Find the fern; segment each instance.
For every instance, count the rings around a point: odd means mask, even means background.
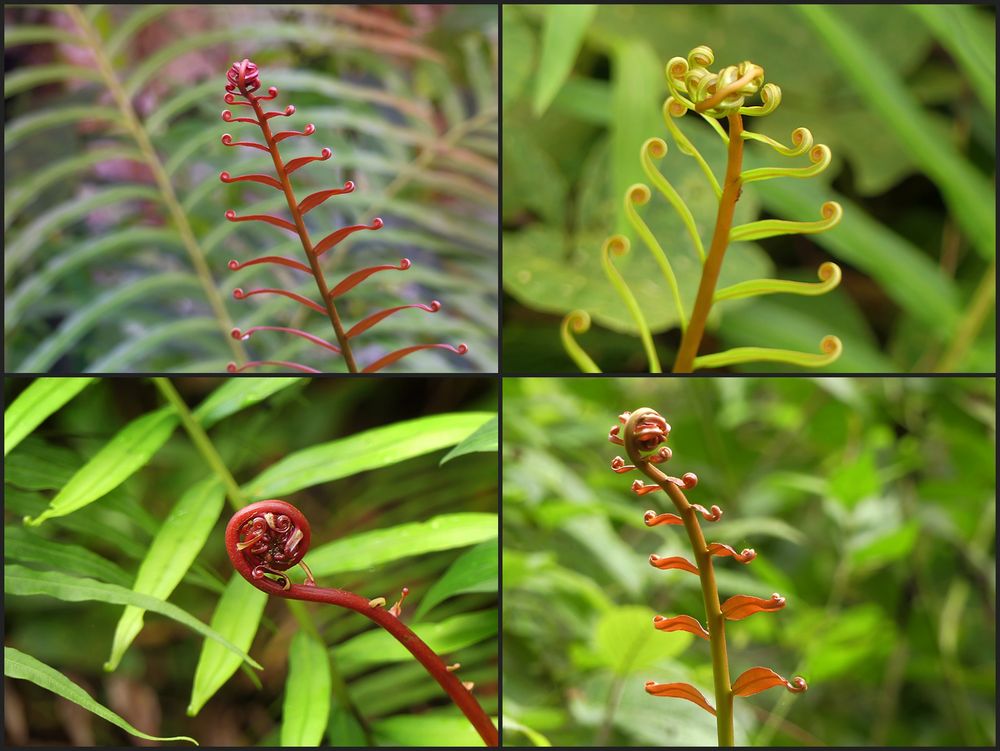
[[[356,216],[380,214],[389,226],[379,235],[379,250],[414,261],[405,286],[372,282],[355,290],[343,314],[358,319],[374,308],[420,302],[431,288],[449,303],[437,317],[439,336],[468,343],[472,352],[460,363],[436,351],[422,352],[392,367],[411,370],[496,369],[497,182],[495,40],[483,34],[482,19],[449,10],[460,33],[431,47],[403,13],[382,30],[382,11],[313,7],[248,8],[238,21],[222,6],[59,7],[11,9],[4,38],[10,61],[5,83],[9,117],[4,136],[7,165],[5,225],[5,351],[8,371],[223,371],[230,360],[241,366],[251,360],[245,342],[229,335],[261,321],[324,335],[287,299],[252,308],[231,301],[232,286],[250,287],[268,270],[254,265],[239,271],[234,286],[226,263],[274,242],[273,229],[230,234],[234,226],[219,226],[218,218],[235,202],[252,198],[251,214],[279,208],[240,184],[218,191],[220,171],[238,174],[229,151],[218,142],[215,71],[239,49],[266,48],[270,80],[310,106],[311,120],[333,139],[339,181],[356,181],[359,195],[316,208],[309,217],[324,225],[354,224]],[[372,330],[358,355],[369,363],[413,342],[422,333],[419,322]],[[330,253],[327,268],[342,277],[359,270],[367,243],[352,237]],[[324,369],[330,366],[306,340],[284,342],[268,356]],[[304,71],[286,53],[292,42],[311,66],[334,74]],[[286,269],[276,285],[304,295],[293,272]],[[320,188],[305,169],[297,174],[305,195]]]

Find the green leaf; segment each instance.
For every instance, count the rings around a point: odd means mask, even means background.
[[[835,9],[818,6],[803,5],[796,7],[813,26],[848,79],[916,161],[941,190],[952,213],[979,253],[986,259],[995,257],[995,192],[989,180],[964,159],[950,141],[935,136],[938,132],[892,68],[882,62],[882,55],[845,23]]]
[[[123,729],[131,735],[154,741],[186,741],[198,745],[194,739],[186,736],[160,737],[147,734],[137,729],[118,715],[92,699],[84,689],[53,668],[14,648],[5,646],[4,651],[5,664],[4,669],[5,676],[16,679],[27,680],[76,704]]]
[[[303,383],[306,379],[293,377],[279,378],[267,378],[247,377],[235,379],[227,379],[221,386],[217,388],[194,410],[193,415],[203,428],[207,429],[229,416],[260,402],[285,389],[297,384]]]
[[[502,36],[503,40],[502,71],[502,105],[505,110],[519,98],[533,71],[535,52],[535,40],[531,30],[523,21],[520,12],[513,6],[504,6],[502,10]]]
[[[496,416],[482,425],[455,447],[441,459],[439,466],[458,456],[475,452],[496,452],[499,448],[499,430],[498,419]]]
[[[437,604],[457,594],[473,592],[493,592],[498,590],[499,553],[498,540],[494,539],[480,544],[463,553],[431,587],[421,600],[413,618],[419,620]]]
[[[43,564],[47,567],[68,573],[93,577],[119,586],[128,587],[132,580],[132,576],[116,564],[82,546],[52,541],[18,526],[6,525],[4,529],[4,553],[5,559]]]
[[[153,611],[172,619],[221,644],[257,669],[263,668],[241,649],[232,644],[220,634],[175,605],[125,588],[91,579],[70,577],[60,573],[36,571],[17,565],[7,565],[4,570],[5,594],[28,596],[37,595],[50,596],[67,602],[96,601],[124,605],[131,605]]]
[[[920,524],[915,520],[910,520],[902,526],[872,540],[850,552],[850,559],[852,566],[861,571],[867,572],[898,561],[910,555],[920,536]]]
[[[69,514],[99,499],[120,485],[133,474],[147,464],[151,457],[166,443],[177,424],[177,418],[173,408],[168,406],[137,418],[123,428],[92,458],[77,472],[52,500],[45,511],[34,519],[25,518],[25,524],[40,525],[45,519]]]
[[[612,47],[613,86],[612,93],[612,111],[616,113],[611,125],[613,193],[618,208],[617,219],[617,233],[633,236],[626,221],[622,202],[628,188],[635,183],[642,182],[644,177],[639,156],[641,145],[651,136],[664,130],[660,114],[666,88],[661,61],[651,46],[639,38],[617,40]]]
[[[216,478],[211,477],[191,487],[173,507],[154,538],[140,566],[132,590],[165,601],[183,578],[206,542],[221,512],[225,498],[224,490]],[[122,657],[143,626],[143,609],[131,606],[126,608],[117,625],[109,658],[104,667],[109,671],[116,669]]]
[[[317,576],[327,576],[343,572],[367,570],[379,565],[416,555],[474,545],[497,536],[499,520],[496,514],[470,512],[440,515],[424,522],[413,522],[351,535],[310,550],[308,564]]]
[[[569,75],[584,40],[584,36],[597,11],[597,5],[550,5],[544,7],[541,53],[536,72],[533,111],[536,117],[543,115]]]
[[[661,660],[676,656],[686,648],[694,638],[692,634],[685,632],[662,632],[655,629],[653,624],[654,612],[645,606],[623,606],[603,614],[596,628],[594,656],[604,665],[610,668],[619,676],[628,676],[639,670],[651,667]]]
[[[331,701],[331,680],[329,658],[325,646],[309,633],[300,630],[293,637],[289,647],[289,670],[285,685],[280,740],[280,746],[317,746],[321,743],[328,719]]]
[[[520,733],[526,736],[534,746],[541,747],[551,747],[552,743],[542,734],[532,728],[525,725],[504,714],[502,721],[502,726],[505,731],[509,730]]]
[[[255,636],[268,599],[267,594],[253,587],[238,574],[233,573],[217,605],[210,622],[210,627],[237,646],[240,650],[249,650]],[[205,704],[229,679],[241,665],[242,660],[215,641],[205,640],[202,646],[193,681],[191,698],[187,711],[188,716],[195,716]]]
[[[387,466],[457,444],[496,414],[487,412],[466,412],[436,415],[404,421],[358,433],[345,438],[315,446],[295,452],[271,466],[243,487],[244,495],[253,500],[283,496],[305,488],[339,479],[369,470]]]
[[[450,711],[446,714],[439,712],[416,715],[398,715],[378,720],[373,723],[373,729],[378,745],[405,746],[417,744],[427,747],[437,747],[458,746],[470,748],[483,746],[482,740],[476,730],[463,715]]]
[[[62,81],[83,81],[102,82],[101,73],[95,68],[77,65],[59,64],[44,64],[26,67],[7,73],[4,77],[4,97],[8,98],[42,85]]]
[[[439,623],[412,624],[411,629],[434,651],[441,656],[478,643],[496,635],[498,630],[498,614],[496,609],[454,616]],[[382,629],[372,629],[350,639],[333,649],[339,668],[346,673],[356,672],[374,666],[413,660],[411,653],[390,634]]]
[[[29,385],[4,412],[4,457],[48,417],[58,410],[91,383],[92,378],[38,378]]]

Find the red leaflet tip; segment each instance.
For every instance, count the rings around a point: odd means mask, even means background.
[[[356,187],[354,181],[347,181],[344,185],[345,192],[352,192]]]
[[[233,221],[235,221],[236,215],[235,211],[231,209],[225,212],[225,216],[228,220]]]
[[[306,126],[303,131],[304,135],[312,135],[315,131],[315,125],[309,122]]]
[[[226,367],[227,372],[232,373],[237,373],[239,370],[239,368],[235,362],[229,362]]]
[[[285,114],[286,116],[290,116],[294,114],[296,110],[296,108],[292,105],[288,105],[285,110]]]
[[[455,350],[457,354],[461,355],[465,355],[469,350],[468,346],[464,343],[460,343]]]
[[[428,307],[428,312],[435,312],[439,311],[441,307],[441,303],[437,300],[433,300]]]
[[[232,122],[232,112],[229,110],[223,110],[221,113],[221,119],[226,122]]]
[[[221,138],[222,143],[227,146],[232,145],[232,138],[231,134],[225,133]]]
[[[233,328],[230,333],[231,337],[235,339],[239,340],[243,338],[243,334],[239,328]]]
[[[407,258],[402,258],[400,264],[400,270],[406,270],[412,266],[411,261]]]
[[[225,183],[231,182],[231,176],[228,171],[224,171],[220,173],[220,180]]]
[[[238,300],[241,300],[245,298],[245,292],[241,288],[237,288],[233,290],[233,297]]]
[[[332,152],[329,148],[325,147],[321,151],[321,159],[325,160],[330,158],[332,156]]]
[[[372,223],[372,228],[376,230],[382,228],[384,224],[382,218],[376,217]]]
[[[234,259],[229,261],[227,265],[229,269],[235,271],[240,268],[240,264]]]

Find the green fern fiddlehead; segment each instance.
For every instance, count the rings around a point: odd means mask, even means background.
[[[641,146],[639,158],[648,181],[677,212],[698,256],[702,271],[695,302],[689,313],[685,309],[669,255],[637,210],[653,197],[650,188],[641,182],[630,187],[624,198],[626,219],[656,261],[677,311],[682,339],[673,367],[674,373],[753,362],[773,362],[806,367],[822,367],[835,361],[843,350],[839,338],[830,334],[821,341],[819,354],[764,347],[739,347],[723,352],[698,355],[709,313],[715,302],[773,294],[821,295],[835,288],[841,280],[841,270],[834,262],[823,262],[818,271],[819,281],[814,283],[774,279],[747,280],[724,288],[717,287],[727,247],[734,242],[752,241],[780,235],[819,233],[836,227],[843,213],[839,204],[831,201],[820,207],[820,218],[814,221],[764,220],[733,226],[734,208],[746,183],[777,178],[808,178],[822,173],[830,164],[832,154],[826,145],[814,144],[811,132],[803,126],[792,131],[790,146],[744,127],[743,117],[767,116],[781,104],[781,90],[776,84],[764,82],[764,69],[749,60],[711,72],[715,54],[706,45],[694,48],[686,58],[672,58],[665,68],[670,95],[662,106],[666,128],[680,152],[695,159],[719,202],[714,228],[707,250],[699,235],[692,212],[671,182],[655,165],[668,153],[667,141],[652,137]],[[614,235],[601,250],[605,272],[633,318],[643,344],[651,372],[661,371],[650,329],[625,279],[610,262],[611,253],[621,255],[629,250],[629,239]],[[676,122],[690,112],[705,120],[727,147],[726,169],[722,181]],[[598,367],[573,337],[573,332],[584,333],[589,327],[589,317],[582,311],[573,311],[563,320],[562,337],[565,348],[579,368],[593,373]],[[743,148],[748,140],[766,145],[779,155],[790,159],[808,155],[809,165],[743,169]],[[746,103],[757,96],[761,104]],[[726,119],[727,129],[719,122]]]

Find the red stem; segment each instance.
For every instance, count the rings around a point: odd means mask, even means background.
[[[320,587],[310,584],[290,584],[286,590],[283,584],[265,576],[256,577],[246,550],[237,549],[245,522],[266,513],[289,516],[293,529],[302,529],[304,536],[292,564],[300,563],[308,547],[310,537],[307,520],[295,507],[282,501],[256,502],[240,510],[231,518],[226,531],[226,548],[235,569],[253,586],[270,595],[296,600],[318,602],[347,608],[361,614],[387,631],[411,653],[448,694],[479,734],[487,746],[495,747],[499,745],[498,731],[475,697],[447,667],[445,662],[423,641],[384,606],[373,605],[369,599],[344,590]],[[272,568],[279,568],[278,564],[272,564]]]
[[[333,327],[349,372],[354,373],[359,371],[333,299],[330,294],[326,280],[317,255],[314,250],[309,234],[289,180],[288,175],[267,119],[255,96],[244,88],[240,89],[251,105],[256,115],[269,151],[272,157],[277,174],[289,208],[327,313]]]

